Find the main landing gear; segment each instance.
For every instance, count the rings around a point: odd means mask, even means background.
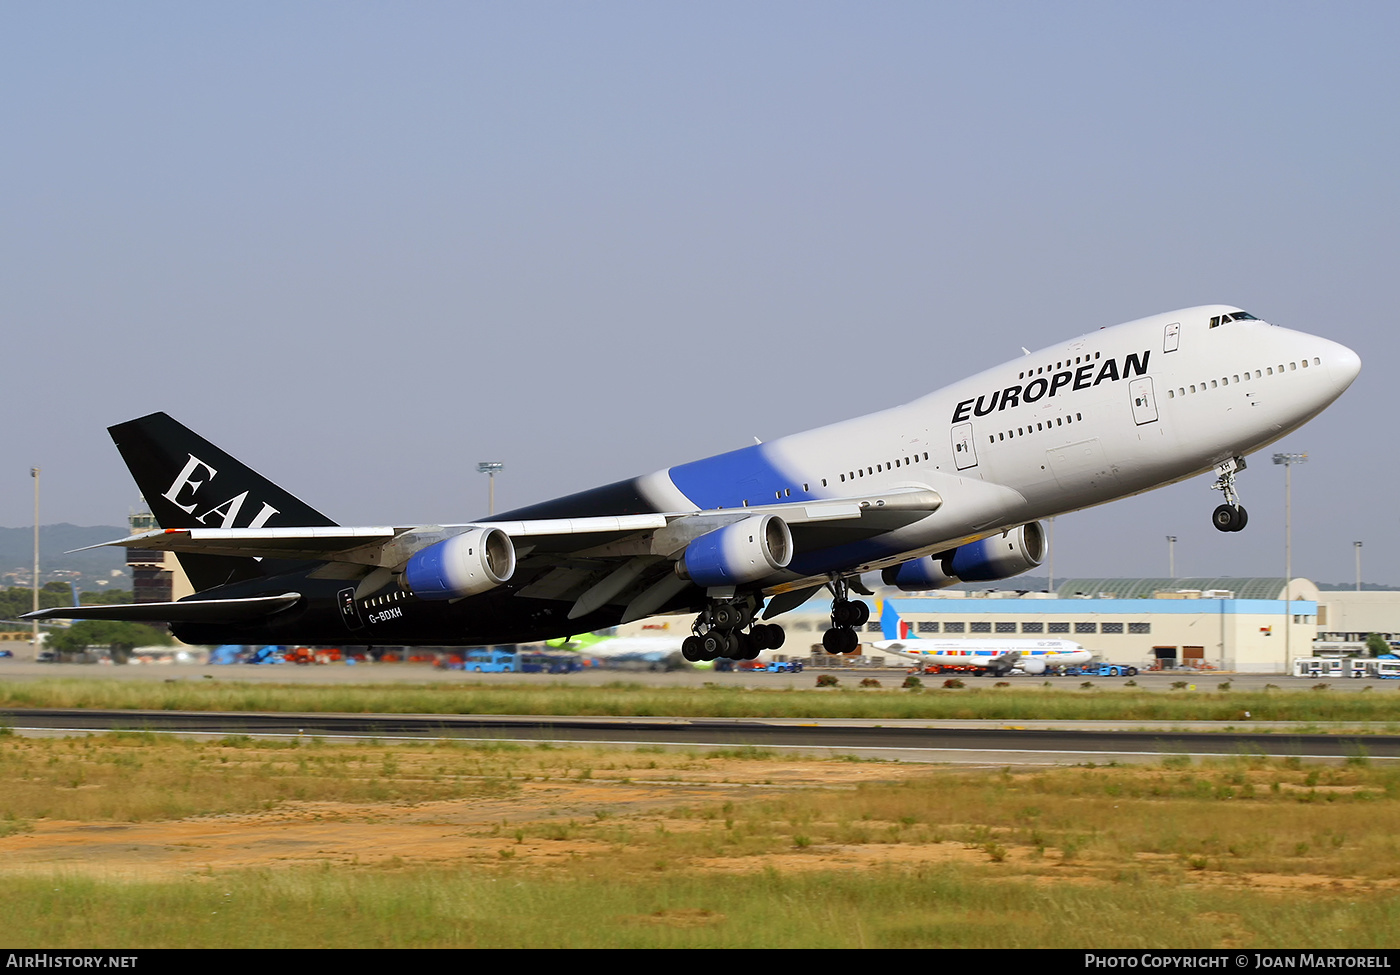
[[[682,642],[682,656],[690,662],[711,661],[722,657],[735,660],[753,660],[765,649],[777,650],[785,643],[785,631],[777,624],[753,623],[759,607],[753,596],[735,598],[713,599],[692,625],[692,635]]]
[[[860,641],[855,628],[865,624],[870,618],[870,607],[863,600],[849,600],[849,588],[846,580],[837,578],[831,584],[834,597],[832,602],[831,615],[832,626],[825,632],[822,642],[824,649],[831,654],[853,654],[858,650]]]
[[[1218,477],[1211,489],[1223,491],[1225,503],[1218,506],[1213,512],[1212,523],[1217,530],[1224,532],[1239,532],[1246,526],[1248,519],[1247,510],[1240,504],[1235,488],[1236,473],[1245,469],[1246,465],[1243,457],[1235,457],[1217,467]]]

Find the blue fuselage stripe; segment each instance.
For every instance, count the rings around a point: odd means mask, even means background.
[[[804,488],[800,477],[780,469],[762,445],[755,445],[671,468],[668,473],[675,486],[700,509],[742,507],[746,502],[750,505],[772,504],[779,501],[816,500],[821,496]]]

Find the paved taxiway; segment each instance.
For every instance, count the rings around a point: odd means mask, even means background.
[[[845,755],[927,762],[1025,764],[1152,762],[1167,757],[1294,756],[1314,761],[1343,761],[1365,755],[1370,760],[1400,761],[1400,735],[1302,733],[1288,723],[1271,723],[1269,728],[1199,730],[1209,723],[1153,723],[1155,727],[1113,728],[1114,722],[1032,722],[1014,725],[993,721],[935,721],[900,719],[612,718],[572,716],[519,716],[286,713],[235,713],[45,709],[0,710],[0,723],[27,734],[79,734],[117,730],[134,730],[217,737],[235,734],[282,737],[388,741],[435,739],[533,744],[731,748],[752,747],[827,756]]]
[[[569,745],[606,744],[616,747],[717,748],[753,747],[815,755],[842,755],[910,761],[988,764],[1071,764],[1157,761],[1166,756],[1218,757],[1236,755],[1297,756],[1309,761],[1340,762],[1361,756],[1380,761],[1400,760],[1400,735],[1371,734],[1365,725],[1329,725],[1321,735],[1318,723],[1240,721],[1230,725],[1206,722],[905,720],[895,719],[618,718],[450,715],[362,715],[24,709],[0,713],[0,722],[25,734],[79,734],[125,728],[214,738],[231,734],[352,740],[448,739]],[[588,671],[569,675],[469,674],[409,664],[338,666],[111,666],[38,664],[9,661],[0,666],[0,680],[24,681],[60,677],[123,680],[225,680],[309,684],[450,682],[484,684],[550,683],[595,685],[620,681],[677,687],[718,683],[771,688],[812,688],[817,670],[799,674]],[[1306,690],[1317,682],[1279,677],[1212,673],[1207,675],[1148,674],[1137,677],[1138,688],[1169,693],[1180,680],[1207,691],[1228,680],[1236,690],[1263,689],[1266,684]],[[1398,693],[1400,681],[1330,681],[1335,689]],[[873,674],[895,685],[905,674],[892,670],[836,672],[851,683]],[[1082,678],[1057,678],[1053,682],[1077,690]],[[1096,686],[1110,688],[1124,679],[1091,679]],[[1040,680],[1018,676],[1013,682]]]
[[[887,687],[898,687],[907,672],[898,667],[830,670],[811,668],[797,674],[742,671],[718,673],[711,670],[691,669],[663,672],[590,669],[567,675],[502,673],[482,674],[438,669],[426,664],[380,663],[320,665],[231,665],[223,666],[156,664],[123,666],[37,663],[20,660],[0,660],[0,680],[28,680],[61,678],[129,680],[230,680],[256,682],[311,684],[380,684],[413,683],[525,684],[556,683],[573,686],[593,686],[622,682],[667,687],[700,687],[711,684],[787,689],[813,689],[818,673],[832,673],[845,685],[858,685],[862,679],[874,677]],[[1271,685],[1287,690],[1305,690],[1324,682],[1331,690],[1400,693],[1400,680],[1302,679],[1275,674],[1240,674],[1210,671],[1141,673],[1133,679],[1140,690],[1169,692],[1181,681],[1200,691],[1214,691],[1224,681],[1237,691],[1262,690]],[[1076,690],[1086,680],[1103,689],[1124,686],[1128,678],[1070,677],[1047,678],[1015,675],[1004,678],[1014,686],[1050,681],[1053,686]],[[925,687],[936,687],[950,675],[923,675]],[[969,686],[994,685],[996,678],[964,677]]]

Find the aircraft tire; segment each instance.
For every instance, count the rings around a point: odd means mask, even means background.
[[[856,631],[850,627],[843,628],[843,644],[844,648],[843,652],[848,655],[852,655],[858,652],[860,644],[859,637]]]
[[[683,641],[681,650],[683,658],[690,662],[698,662],[704,659],[703,653],[704,653],[702,641],[699,637],[692,635]]]
[[[702,655],[701,660],[712,661],[722,656],[728,645],[728,641],[720,631],[712,630],[700,638]]]
[[[854,615],[851,621],[852,626],[861,626],[868,622],[871,611],[869,605],[862,600],[855,600],[850,604],[854,612]]]
[[[842,646],[843,642],[842,634],[843,630],[833,627],[825,631],[822,640],[823,648],[830,654],[839,654],[843,652]]]
[[[1248,520],[1247,511],[1241,506],[1235,506],[1227,504],[1221,504],[1214,511],[1212,517],[1212,523],[1217,530],[1224,532],[1238,532],[1244,528]]]

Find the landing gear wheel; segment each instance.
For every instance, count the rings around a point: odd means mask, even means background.
[[[750,635],[742,637],[741,644],[742,648],[738,659],[747,660],[753,660],[757,658],[765,647]]]
[[[853,655],[859,652],[860,646],[860,641],[857,632],[852,628],[845,628],[845,648],[844,653],[848,655]]]
[[[1243,507],[1229,504],[1222,504],[1215,509],[1212,516],[1212,523],[1217,530],[1224,532],[1239,532],[1247,523],[1247,513]]]
[[[854,614],[850,624],[853,626],[861,626],[867,623],[870,617],[870,608],[868,604],[861,600],[853,600],[850,604]]]
[[[830,654],[838,654],[842,652],[841,645],[842,638],[841,633],[842,631],[834,627],[829,629],[823,634],[822,643],[823,648]]]
[[[702,660],[711,661],[716,659],[724,654],[728,647],[728,640],[726,635],[720,631],[712,630],[699,638],[702,649]]]
[[[683,641],[681,650],[683,658],[690,662],[698,662],[704,659],[704,655],[703,645],[701,639],[697,636],[692,635]]]

